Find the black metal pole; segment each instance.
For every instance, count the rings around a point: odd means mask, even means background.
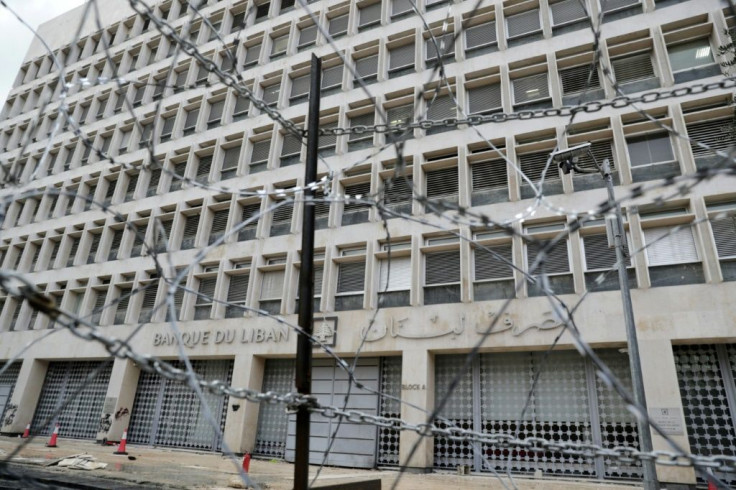
[[[305,188],[302,231],[301,266],[299,281],[299,295],[298,324],[303,331],[311,335],[313,316],[313,269],[315,213],[312,201],[315,191]],[[317,176],[318,130],[319,126],[321,71],[321,60],[312,54],[309,102],[306,164],[305,169],[305,184],[315,183]],[[294,490],[307,490],[309,483],[309,467],[310,413],[305,405],[299,405],[296,415],[296,425],[294,483]],[[297,341],[295,383],[298,393],[306,395],[311,394],[312,348],[310,339],[305,334],[299,334]]]

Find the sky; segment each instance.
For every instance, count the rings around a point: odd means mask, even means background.
[[[34,36],[29,29],[23,25],[4,7],[0,5],[0,58],[5,69],[0,70],[0,101],[5,101],[32,40]],[[40,24],[84,3],[84,0],[5,0],[8,6],[35,29]]]

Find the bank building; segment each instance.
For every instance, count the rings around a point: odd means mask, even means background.
[[[725,175],[703,181],[681,196],[657,185],[670,176],[692,175],[721,161],[710,148],[726,151],[735,141],[732,89],[713,87],[706,91],[676,91],[676,96],[566,117],[541,117],[475,126],[429,125],[402,134],[403,166],[385,133],[373,131],[321,136],[316,215],[314,326],[317,337],[350,363],[365,336],[355,374],[365,385],[408,403],[354,389],[348,407],[421,424],[431,410],[457,375],[461,381],[441,413],[447,423],[480,432],[504,432],[607,447],[640,445],[636,420],[564,335],[546,362],[543,355],[564,326],[539,287],[521,274],[540,252],[540,242],[569,228],[572,219],[551,209],[590,210],[607,199],[600,175],[565,174],[552,166],[543,182],[547,205],[513,224],[515,234],[455,222],[430,210],[437,203],[456,204],[503,221],[522,214],[534,204],[534,190],[515,168],[537,183],[554,148],[589,143],[597,160],[610,159],[618,197],[639,186],[652,190],[623,204],[629,249],[647,248],[627,262],[648,405],[674,441],[699,456],[736,452],[736,310],[735,179]],[[100,0],[101,28],[90,19],[75,38],[84,6],[41,25],[38,32],[64,67],[63,77],[40,41],[33,40],[1,113],[0,160],[18,182],[6,184],[0,194],[7,202],[0,237],[0,267],[19,272],[65,310],[90,320],[106,337],[125,338],[142,325],[130,343],[135,350],[178,363],[179,346],[167,318],[165,277],[189,267],[182,284],[172,302],[185,351],[202,377],[262,391],[289,392],[293,387],[300,256],[303,202],[294,196],[304,184],[305,147],[289,131],[182,52],[148,20],[120,1]],[[309,1],[314,17],[293,0],[209,0],[194,17],[180,1],[150,2],[155,14],[196,44],[200,53],[223,70],[236,70],[249,90],[298,128],[305,127],[311,53],[322,58],[321,128],[346,128],[390,122],[433,120],[567,106],[616,96],[612,79],[627,96],[721,81],[730,74],[718,49],[730,44],[735,21],[726,2],[717,0],[487,0],[475,11],[475,1],[416,0],[426,25],[407,0]],[[262,458],[293,460],[294,424],[284,407],[204,394],[225,436],[220,440],[205,422],[202,404],[186,386],[143,371],[131,359],[110,361],[102,344],[78,339],[17,295],[0,296],[0,360],[8,360],[38,338],[0,378],[2,434],[48,434],[58,421],[61,437],[117,441],[127,426],[129,444],[220,451],[224,445]],[[339,431],[327,464],[363,468],[408,466],[417,471],[454,471],[460,465],[493,479],[494,472],[601,480],[642,481],[641,464],[547,452],[531,453],[434,437],[422,439],[413,458],[407,459],[418,434],[347,422]],[[574,318],[582,335],[621,380],[631,386],[622,303],[616,274],[601,275],[616,262],[601,219],[574,230],[551,251],[545,266],[553,290],[567,305],[578,305]],[[313,389],[324,404],[342,405],[347,374],[315,349]],[[692,468],[657,466],[658,480],[669,489],[702,485]],[[336,421],[313,417],[312,457],[318,463]],[[497,325],[468,370],[463,368],[465,356],[494,319]],[[383,217],[377,207],[334,197],[373,196],[387,209],[413,219]],[[594,67],[594,38],[583,4],[600,30],[600,58],[611,74]],[[518,417],[535,376],[540,379],[523,420]],[[59,114],[59,95],[63,100],[80,133]],[[85,383],[84,387],[47,426],[42,423]],[[441,84],[434,68],[441,56],[447,81]],[[664,438],[654,433],[654,449],[670,449]],[[330,46],[314,19],[335,39]],[[199,260],[196,254],[226,235]],[[675,133],[710,145],[702,148]],[[372,98],[354,80],[361,77]]]

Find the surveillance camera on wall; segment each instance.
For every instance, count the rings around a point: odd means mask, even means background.
[[[563,150],[559,150],[552,153],[552,161],[558,163],[559,167],[563,172],[564,174],[568,174],[574,169],[579,157],[586,154],[590,151],[591,143],[585,143]]]

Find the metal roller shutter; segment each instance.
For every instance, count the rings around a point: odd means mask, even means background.
[[[280,83],[276,83],[263,87],[263,101],[269,105],[273,105],[277,104],[279,96],[280,90]]]
[[[457,116],[456,103],[450,95],[442,95],[432,99],[427,99],[427,120],[437,121],[441,121],[448,118],[454,118]]]
[[[490,191],[507,188],[508,184],[507,165],[505,160],[495,159],[497,160],[491,160],[473,163],[471,167],[472,189],[473,193],[486,191]]]
[[[270,152],[270,139],[266,139],[268,140],[263,140],[253,143],[253,148],[252,148],[250,165],[253,165],[267,162]]]
[[[380,392],[384,395],[379,398],[379,416],[401,418],[401,406],[400,399],[401,395],[402,361],[401,357],[383,357],[381,363]],[[386,427],[380,427],[379,432],[377,462],[378,466],[399,466],[399,447],[400,431],[394,428]]]
[[[338,87],[342,85],[343,69],[343,65],[342,64],[323,69],[322,76],[321,87],[323,90],[326,89]]]
[[[455,49],[454,44],[454,33],[448,33],[440,35],[436,35],[434,40],[431,38],[425,40],[425,51],[426,55],[425,59],[428,64],[438,59],[438,52],[442,54],[443,61],[447,61],[453,58]]]
[[[223,172],[230,170],[237,170],[240,156],[241,146],[225,149],[223,158],[222,171]]]
[[[537,153],[531,153],[520,155],[518,156],[520,170],[535,184],[541,180],[542,174],[550,158],[549,153],[547,152],[541,152]],[[560,176],[558,171],[553,164],[550,164],[545,176],[545,180],[551,181],[556,180],[560,180]],[[526,182],[522,180],[522,185],[526,184]]]
[[[304,96],[309,93],[309,85],[310,81],[309,79],[309,75],[303,75],[305,76],[296,77],[292,79],[291,95],[290,96],[292,99]]]
[[[377,2],[359,9],[359,28],[363,28],[379,23],[381,19],[381,2]]]
[[[221,119],[224,110],[225,100],[221,100],[211,104],[210,111],[208,119],[208,123],[212,124],[213,123],[218,123]]]
[[[584,235],[583,238],[586,271],[603,270],[609,270],[617,263],[615,248],[609,248],[607,234],[596,234],[594,235]],[[630,258],[628,258],[628,247],[624,243],[624,252],[627,256],[625,265],[630,266]]]
[[[356,199],[370,199],[370,189],[371,183],[369,181],[345,186],[345,194],[351,198]],[[343,214],[348,213],[348,214],[353,213],[363,212],[367,211],[368,207],[366,204],[346,201],[343,207]]]
[[[21,366],[22,361],[14,361],[0,376],[0,420],[4,421],[9,402],[11,401]],[[30,328],[33,328],[33,322],[30,323]],[[5,364],[3,361],[3,367]]]
[[[302,48],[316,42],[318,30],[315,25],[311,25],[300,29],[299,40],[298,48]]]
[[[259,43],[254,45],[247,47],[246,56],[245,55],[244,65],[246,66],[257,63],[260,57],[260,53],[262,45],[263,44]]]
[[[606,13],[631,6],[638,5],[640,2],[640,0],[601,0],[602,11]]]
[[[302,141],[299,137],[289,133],[284,135],[280,157],[283,158],[295,156],[300,154],[302,145]]]
[[[208,179],[212,164],[212,156],[205,156],[200,158],[197,168],[196,179],[199,182],[206,182]]]
[[[389,208],[396,211],[399,208],[411,203],[413,192],[413,180],[412,176],[402,177],[404,176],[398,176],[389,181],[384,181],[383,196],[384,205]]]
[[[348,13],[340,16],[329,19],[329,26],[328,31],[331,36],[335,37],[343,35],[347,32],[348,24]]]
[[[378,67],[378,55],[374,55],[363,58],[355,60],[355,69],[360,78],[364,79],[368,79],[377,75]]]
[[[393,17],[405,14],[413,10],[412,4],[411,0],[391,0],[391,16]]]

